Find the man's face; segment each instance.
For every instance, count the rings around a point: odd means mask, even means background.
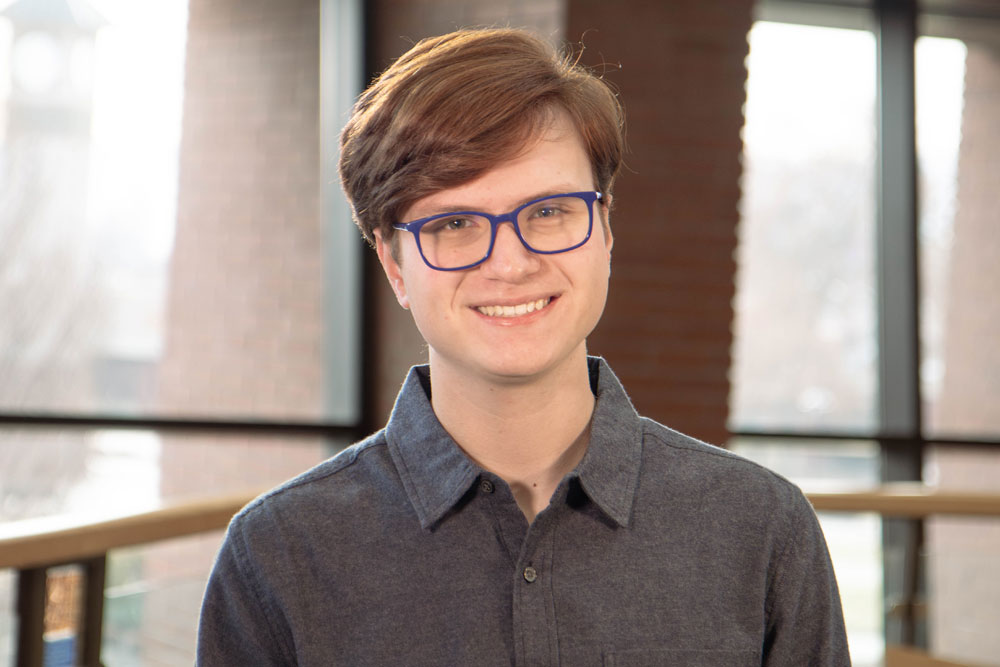
[[[378,253],[400,305],[411,309],[416,325],[430,348],[431,369],[479,377],[494,382],[524,382],[582,361],[586,353],[585,340],[600,319],[606,301],[612,241],[605,210],[595,211],[592,237],[583,246],[557,255],[534,254],[522,245],[510,223],[500,224],[492,254],[484,263],[467,270],[450,272],[433,270],[423,262],[412,234],[399,231],[398,263],[393,257],[388,244],[377,238]],[[469,183],[433,193],[415,202],[404,214],[401,223],[453,210],[475,210],[498,215],[544,195],[593,190],[595,186],[589,159],[580,136],[567,115],[559,111],[540,139],[516,158],[503,162]]]

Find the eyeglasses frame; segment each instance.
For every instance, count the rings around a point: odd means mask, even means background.
[[[492,255],[497,235],[499,225],[506,222],[511,223],[518,238],[524,247],[532,253],[546,255],[559,254],[573,250],[587,244],[592,234],[595,202],[603,202],[605,196],[599,191],[582,191],[549,195],[529,201],[506,213],[495,215],[478,211],[456,211],[437,214],[406,223],[393,223],[392,227],[398,230],[411,232],[416,242],[420,256],[429,268],[439,271],[457,271],[470,269],[483,263]],[[587,234],[582,241],[568,248],[551,251],[538,250],[532,247],[523,236],[517,222],[517,216],[524,209],[544,201],[564,197],[578,197],[587,203],[589,219]],[[490,242],[485,256],[473,263],[453,268],[445,268],[434,266],[425,256],[420,239],[420,231],[424,225],[439,219],[464,215],[473,215],[485,218],[491,223]]]

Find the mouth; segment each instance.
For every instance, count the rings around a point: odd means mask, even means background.
[[[488,317],[498,317],[507,318],[516,317],[542,310],[551,303],[553,297],[548,297],[515,305],[496,305],[478,306],[475,310]]]

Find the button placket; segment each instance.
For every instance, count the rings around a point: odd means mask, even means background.
[[[516,583],[514,613],[514,626],[518,636],[516,640],[519,649],[516,653],[515,664],[519,666],[526,665],[536,666],[557,664],[558,649],[554,644],[557,635],[551,610],[552,600],[551,582],[544,578],[550,574],[547,553],[535,553],[530,560],[522,560],[516,574]]]

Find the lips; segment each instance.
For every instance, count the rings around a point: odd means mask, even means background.
[[[520,316],[543,309],[551,303],[551,297],[547,297],[536,300],[514,305],[495,305],[479,306],[475,308],[482,314],[488,317],[503,317],[507,318]]]

